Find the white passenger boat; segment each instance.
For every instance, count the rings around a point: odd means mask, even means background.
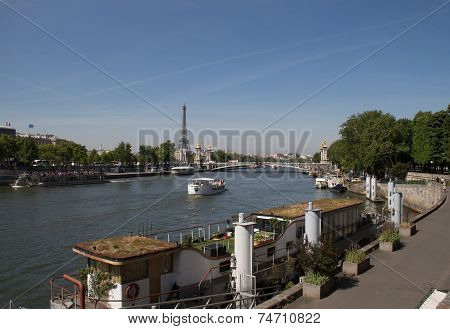
[[[195,195],[213,195],[221,192],[225,190],[225,182],[219,179],[203,178],[198,178],[196,179],[192,179],[188,181],[188,194]]]
[[[324,178],[316,178],[315,183],[315,187],[318,188],[322,189],[323,188],[327,188],[328,184],[327,180]]]
[[[194,167],[188,166],[180,166],[176,167],[172,167],[171,169],[171,173],[177,175],[190,175],[194,174],[195,170]]]

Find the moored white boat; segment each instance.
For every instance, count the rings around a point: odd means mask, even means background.
[[[221,192],[225,190],[225,182],[219,179],[203,178],[198,178],[196,179],[192,179],[188,181],[188,194],[193,195],[213,195]]]
[[[14,184],[9,185],[15,189],[26,188],[33,186],[31,178],[31,176],[27,174],[21,174],[17,179]]]
[[[324,178],[316,178],[315,183],[315,187],[318,188],[322,189],[323,188],[327,188],[328,184],[326,179]]]
[[[180,166],[176,167],[172,167],[171,169],[171,173],[177,175],[190,175],[194,174],[195,170],[194,167],[188,166]]]

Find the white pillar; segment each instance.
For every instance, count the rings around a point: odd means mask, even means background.
[[[392,222],[396,225],[394,226],[399,227],[401,223],[402,219],[402,211],[403,213],[402,204],[402,193],[400,192],[395,192],[394,195],[393,200],[394,198],[393,204],[393,208],[391,213],[392,215]]]
[[[375,176],[373,175],[371,179],[371,184],[370,188],[371,192],[370,194],[370,198],[372,201],[376,201],[377,197],[377,180]]]
[[[253,284],[252,272],[253,256],[253,228],[256,223],[254,222],[244,222],[244,213],[239,213],[239,222],[232,223],[235,227],[235,241],[234,254],[236,262],[236,268],[233,272],[233,276],[235,280],[236,292],[242,296],[248,296],[252,294],[254,289]],[[245,301],[242,305],[247,304]]]
[[[315,244],[320,242],[321,228],[321,209],[313,209],[313,205],[310,201],[308,207],[305,212],[305,240],[311,243]]]
[[[366,198],[370,199],[371,197],[371,178],[368,174],[366,177],[366,189],[365,187],[366,194]]]

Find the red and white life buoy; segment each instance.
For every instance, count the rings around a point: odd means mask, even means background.
[[[139,285],[135,283],[130,283],[132,284],[129,284],[125,291],[125,296],[126,294],[127,299],[132,300],[136,299],[139,295],[140,291],[140,289]]]

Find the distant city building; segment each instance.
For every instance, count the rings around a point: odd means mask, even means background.
[[[14,137],[16,136],[16,129],[12,127],[11,128],[11,124],[7,122],[4,126],[0,126],[0,135],[6,135]]]
[[[185,164],[189,162],[190,157],[192,153],[187,135],[186,111],[186,105],[184,104],[182,108],[182,124],[181,137],[178,144],[178,148],[175,153],[175,158],[177,162]]]
[[[328,164],[329,162],[327,154],[327,143],[325,140],[321,145],[320,152],[321,160],[320,158],[320,163],[323,164]]]

